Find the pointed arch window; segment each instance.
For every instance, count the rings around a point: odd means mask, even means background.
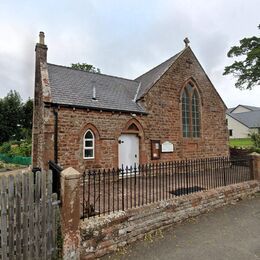
[[[183,137],[188,137],[199,138],[200,136],[200,100],[198,92],[194,85],[190,83],[188,83],[185,87],[182,93],[182,125]]]
[[[83,142],[83,158],[86,159],[94,159],[95,153],[95,137],[93,133],[89,128],[84,135]]]
[[[197,138],[200,137],[200,111],[199,98],[198,93],[196,89],[194,89],[192,96],[192,129],[193,137]]]
[[[189,96],[186,89],[184,89],[182,96],[182,117],[183,133],[183,137],[189,137],[190,135],[190,107]]]

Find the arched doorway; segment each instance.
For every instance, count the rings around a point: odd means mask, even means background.
[[[119,162],[119,168],[131,167],[132,166],[139,165],[139,138],[137,134],[134,134],[129,133],[120,135],[118,142]]]
[[[118,164],[119,168],[131,167],[138,166],[140,161],[140,141],[142,133],[142,128],[140,124],[137,120],[133,119],[126,124],[126,126],[121,134],[118,139]]]

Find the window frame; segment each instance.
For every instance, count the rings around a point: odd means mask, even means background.
[[[194,88],[192,92],[191,99],[191,112],[192,130],[192,137],[195,138],[200,138],[201,134],[201,123],[200,104],[200,100],[198,92],[196,88]]]
[[[184,87],[181,93],[181,116],[182,134],[182,138],[189,139],[197,139],[201,138],[201,98],[198,90],[196,86],[191,82],[187,82]],[[185,129],[184,128],[184,119],[188,120],[182,116],[188,114],[189,116],[187,126],[188,124],[188,134],[187,134]],[[185,111],[183,110],[184,106],[183,103],[184,95],[186,95],[186,100],[188,100],[186,107],[189,111]],[[195,110],[194,107],[193,98],[195,95],[196,105],[197,103]],[[194,127],[196,127],[196,131],[194,131]],[[196,121],[194,125],[194,120]],[[194,113],[196,113],[195,117]]]
[[[182,93],[182,99],[181,97],[182,103],[182,113],[181,111],[182,119],[182,136],[185,138],[189,138],[191,133],[190,128],[191,123],[190,120],[190,101],[189,94],[186,88],[187,87],[185,87]],[[183,109],[184,107],[185,109],[185,110]],[[184,102],[185,99],[185,104]],[[183,134],[185,133],[186,135]]]
[[[84,135],[83,140],[83,159],[89,160],[94,159],[95,159],[95,136],[92,130],[91,129],[87,129],[87,130]],[[91,157],[86,157],[85,155],[85,151],[87,150],[92,150],[93,152],[93,156]],[[92,141],[92,146],[86,146],[86,141]],[[92,138],[86,138],[86,136],[88,132],[90,132],[92,136]]]

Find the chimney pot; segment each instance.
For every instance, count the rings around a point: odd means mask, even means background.
[[[39,34],[39,43],[43,45],[45,45],[45,37],[44,32],[41,31]]]

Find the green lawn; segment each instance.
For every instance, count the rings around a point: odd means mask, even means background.
[[[229,145],[232,147],[236,147],[234,146],[238,147],[249,148],[253,146],[253,143],[251,139],[249,138],[242,138],[238,139],[229,139]]]

